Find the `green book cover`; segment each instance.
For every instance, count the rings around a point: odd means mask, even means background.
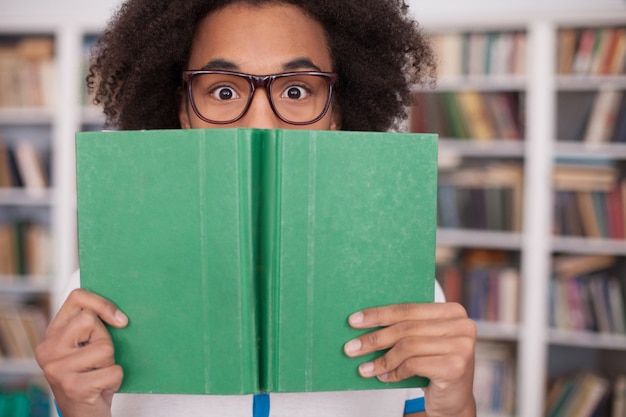
[[[196,129],[77,133],[77,181],[81,286],[114,301],[131,319],[126,329],[110,329],[116,349],[116,360],[125,370],[121,392],[211,394],[326,391],[424,386],[428,381],[418,377],[396,383],[386,383],[358,376],[357,365],[376,356],[349,358],[343,353],[343,343],[365,332],[348,327],[347,316],[364,308],[397,303],[434,301],[437,148],[436,135],[397,133],[247,129]]]

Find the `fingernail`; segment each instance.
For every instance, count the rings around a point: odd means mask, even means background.
[[[373,372],[374,368],[374,364],[372,362],[368,362],[359,366],[359,370],[360,374],[364,376],[368,376]]]
[[[355,325],[361,324],[363,322],[364,318],[364,316],[362,312],[358,312],[353,314],[349,317],[349,323]]]
[[[120,324],[126,324],[128,321],[128,319],[126,315],[119,310],[117,310],[114,315],[115,320]]]
[[[389,374],[388,373],[384,373],[386,374],[379,375],[377,378],[381,381],[387,381],[389,377]]]
[[[345,348],[345,352],[349,354],[358,352],[361,349],[362,345],[360,339],[354,339],[346,343]]]

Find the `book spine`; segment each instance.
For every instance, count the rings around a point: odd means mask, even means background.
[[[280,131],[262,131],[264,134],[262,138],[262,148],[260,172],[260,187],[263,191],[260,204],[259,225],[262,236],[259,241],[260,251],[260,258],[265,264],[260,268],[262,272],[258,284],[258,299],[262,301],[259,307],[259,333],[261,335],[260,378],[261,391],[270,392],[277,389],[277,371],[278,349],[276,345],[280,339],[276,337],[279,303],[275,292],[279,290],[278,280],[280,276],[278,263],[280,258],[280,208],[281,173],[280,164],[282,160],[280,155],[281,151],[282,135]]]

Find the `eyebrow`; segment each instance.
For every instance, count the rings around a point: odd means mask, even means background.
[[[304,57],[300,57],[283,64],[283,71],[309,70],[322,71],[320,67],[313,63],[311,59]],[[216,70],[235,71],[239,71],[240,69],[238,65],[228,60],[217,58],[219,59],[214,59],[208,62],[199,69],[204,70]]]

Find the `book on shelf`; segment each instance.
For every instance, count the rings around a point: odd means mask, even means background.
[[[419,93],[415,95],[417,104],[412,107],[411,114],[411,130],[415,132],[438,132],[441,137],[461,139],[494,140],[498,139],[507,140],[518,140],[522,138],[523,134],[519,100],[514,93],[503,92],[489,93],[466,90],[461,92]]]
[[[613,391],[612,408],[611,417],[622,417],[626,416],[626,374],[619,374],[615,379],[613,383]]]
[[[624,143],[626,139],[626,96],[623,90],[609,89],[602,89],[594,93],[586,91],[582,92],[574,92],[568,91],[560,92],[558,96],[557,123],[557,140],[562,141],[568,141],[590,143]]]
[[[626,94],[622,93],[621,97],[621,101],[619,105],[614,125],[612,130],[613,136],[612,134],[611,142],[620,143],[626,143]]]
[[[126,370],[121,392],[242,394],[261,391],[280,392],[387,388],[421,386],[427,382],[419,377],[392,384],[359,377],[356,367],[365,360],[346,357],[342,344],[364,332],[349,328],[347,316],[364,308],[388,304],[433,301],[436,222],[437,136],[398,133],[241,129],[184,130],[89,132],[77,134],[77,181],[81,285],[114,301],[131,319],[126,329],[111,329],[118,363]]]
[[[587,91],[581,92],[575,92],[567,91],[558,93],[558,100],[556,121],[557,127],[557,140],[564,141],[582,142],[585,134],[594,101],[594,94]]]
[[[594,331],[605,333],[626,334],[624,298],[624,283],[612,269],[616,262],[616,257],[609,255],[558,255],[553,262],[553,278],[551,284],[551,322],[554,327],[561,329],[580,331]]]
[[[519,316],[519,271],[514,265],[509,254],[503,251],[472,249],[463,251],[462,255],[449,255],[438,261],[438,268],[437,275],[448,302],[461,302],[466,308],[471,319],[509,324],[517,324]]]
[[[495,76],[523,74],[525,70],[526,36],[524,32],[518,31],[506,31],[496,32],[476,31],[472,32],[446,32],[433,34],[431,38],[438,64],[438,77],[443,79],[454,78],[467,75],[476,76]]]
[[[600,89],[596,94],[591,110],[583,138],[583,141],[589,143],[607,143],[613,136],[615,127],[619,112],[619,107],[622,101],[623,90],[608,89]]]
[[[5,302],[0,305],[0,357],[14,359],[30,359],[34,358],[34,351],[36,346],[43,341],[44,336],[48,321],[43,307],[32,305],[24,305]]]
[[[513,415],[515,411],[516,373],[516,360],[515,351],[511,345],[505,343],[478,341],[476,345],[475,354],[474,387],[473,387],[477,410],[479,414],[494,415]]]
[[[14,147],[14,153],[23,186],[28,192],[36,193],[42,191],[47,188],[48,184],[44,165],[37,149],[32,142],[25,140],[19,140]]]
[[[558,162],[553,171],[553,177],[555,193],[554,216],[554,232],[558,235],[567,235],[614,239],[623,239],[626,235],[626,214],[624,210],[624,201],[626,201],[626,182],[619,179],[619,174],[616,166],[586,163],[582,162],[574,163]]]
[[[38,194],[49,186],[48,173],[48,169],[44,160],[44,156],[30,140],[19,140],[10,145],[0,137],[0,188],[23,188],[30,193]]]
[[[519,275],[518,270],[508,266],[492,265],[472,267],[466,271],[464,284],[466,288],[464,304],[467,308],[469,317],[476,320],[481,320],[506,324],[516,324],[518,320],[518,303]]]
[[[592,417],[602,405],[611,390],[610,383],[605,377],[589,372],[581,372],[576,374],[562,376],[553,381],[549,389],[546,404],[546,411],[545,415],[548,417]]]
[[[461,269],[456,265],[446,265],[438,275],[440,284],[444,293],[447,302],[455,302],[461,304],[463,303],[463,279]]]
[[[15,39],[11,37],[0,37],[0,107],[52,107],[54,102],[55,73],[54,54],[54,41],[52,37],[44,36],[26,36]]]
[[[508,231],[521,231],[522,188],[523,178],[522,166],[516,163],[505,163],[493,162],[479,166],[465,166],[446,172],[441,172],[438,187],[438,215],[439,226],[446,228],[461,228]]]
[[[11,168],[9,160],[9,150],[4,141],[0,139],[0,188],[9,188],[13,186],[13,180],[11,172]]]
[[[28,276],[32,280],[42,279],[51,271],[51,245],[49,231],[44,225],[29,221],[15,221],[11,223],[0,224],[0,277],[14,281],[18,277]]]
[[[436,54],[437,60],[437,74],[438,78],[450,78],[457,77],[464,73],[464,35],[457,33],[448,32],[446,33],[439,33],[431,36],[432,44]]]
[[[482,95],[478,91],[465,90],[457,93],[456,97],[466,127],[470,137],[477,140],[486,140],[493,139],[495,135],[487,108],[484,102]]]
[[[575,54],[575,50],[578,38],[578,31],[573,28],[566,28],[559,30],[557,36],[557,73],[562,74],[569,74],[573,66]]]
[[[595,76],[623,74],[626,70],[626,28],[622,27],[580,28],[569,27],[559,30],[557,37],[557,73],[564,75],[578,75]]]

